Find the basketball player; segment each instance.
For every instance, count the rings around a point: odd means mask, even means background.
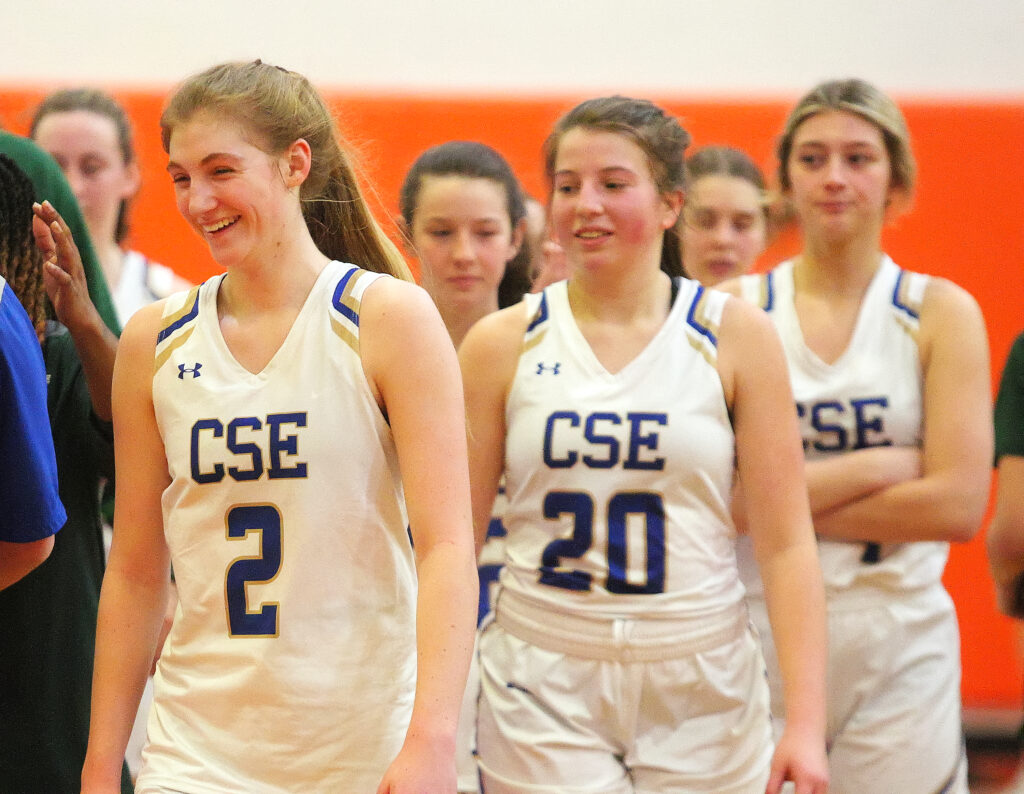
[[[545,147],[554,234],[569,258],[571,276],[518,305],[485,317],[470,330],[460,350],[467,399],[475,524],[478,538],[485,532],[500,475],[507,481],[507,552],[491,623],[480,636],[481,696],[478,743],[483,785],[488,792],[778,792],[784,779],[796,780],[799,792],[824,792],[827,780],[824,752],[824,605],[802,475],[798,435],[779,343],[763,314],[687,279],[672,280],[664,271],[679,270],[678,222],[683,200],[683,153],[690,137],[675,120],[648,101],[614,97],[585,101],[560,120]],[[749,625],[736,563],[729,505],[734,462],[737,458],[741,476],[751,484],[752,531],[772,597],[773,621],[783,649],[789,727],[773,754],[763,660]]]
[[[121,759],[161,620],[170,561],[175,572],[180,604],[159,663],[138,792],[186,791],[337,792],[455,792],[454,735],[472,642],[476,598],[459,374],[452,345],[426,292],[391,275],[408,276],[402,259],[369,214],[322,98],[302,75],[259,62],[216,66],[187,80],[171,97],[160,121],[179,210],[227,272],[188,292],[141,309],[126,327],[114,379],[117,479],[115,537],[101,601],[90,739],[82,791],[111,791],[116,759]]]
[[[791,201],[804,237],[802,253],[763,276],[744,276],[739,283],[744,295],[767,310],[783,341],[802,431],[811,506],[826,585],[829,621],[829,758],[833,792],[899,791],[903,794],[968,792],[960,715],[959,639],[954,607],[941,581],[950,541],[967,541],[979,527],[987,501],[992,453],[992,423],[987,341],[983,319],[974,299],[953,283],[904,270],[882,251],[881,235],[886,222],[908,203],[914,189],[915,167],[905,121],[895,102],[871,84],[855,79],[822,83],[804,96],[790,113],[778,149],[780,187]],[[764,592],[751,565],[742,565],[763,638],[770,643]],[[778,669],[768,651],[776,726],[784,725]]]

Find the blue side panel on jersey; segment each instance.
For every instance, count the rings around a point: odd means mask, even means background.
[[[899,298],[900,292],[906,272],[901,269],[893,292],[892,301],[893,305],[899,310],[905,313],[917,321],[920,315],[910,307],[902,303]]]
[[[528,333],[547,320],[549,313],[546,294],[542,294],[540,305],[534,318],[529,325],[526,332]]]
[[[332,304],[335,309],[357,326],[359,325],[359,318],[358,313],[342,303],[341,299],[346,289],[348,284],[357,272],[357,268],[351,268],[339,281],[332,299]]]
[[[687,323],[693,328],[708,339],[714,346],[717,346],[717,340],[711,330],[699,323],[695,318],[696,309],[704,292],[704,286],[698,286],[697,291],[692,302],[687,315]]]
[[[772,311],[774,304],[774,273],[770,271],[765,276],[765,304],[762,308],[767,312]]]
[[[187,313],[158,333],[157,344],[163,341],[176,331],[190,322],[198,316],[200,291],[196,291],[194,303]]]

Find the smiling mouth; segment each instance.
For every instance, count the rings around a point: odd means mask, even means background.
[[[234,224],[240,217],[233,217],[235,218],[225,219],[216,223],[208,225],[202,225],[201,227],[205,233],[210,234],[215,233]]]

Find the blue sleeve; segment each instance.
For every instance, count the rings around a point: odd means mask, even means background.
[[[45,371],[39,341],[27,315],[9,287],[0,278],[0,458],[3,466],[0,475],[0,540],[12,542],[30,542],[53,535],[64,525],[67,515],[59,499],[55,455],[47,411]]]

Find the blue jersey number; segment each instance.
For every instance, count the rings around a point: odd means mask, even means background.
[[[664,591],[665,569],[665,519],[664,506],[660,495],[647,492],[623,492],[614,495],[609,501],[607,511],[607,577],[605,585],[609,592],[619,594],[656,594]],[[557,539],[547,545],[542,554],[539,581],[544,584],[574,591],[590,591],[593,577],[589,572],[564,567],[563,560],[581,559],[593,545],[593,498],[587,493],[554,491],[547,494],[542,508],[545,518],[554,519],[567,514],[573,516],[573,531],[570,537]],[[640,517],[644,525],[646,554],[644,583],[635,583],[628,580],[628,533],[630,516]]]
[[[258,533],[260,540],[260,550],[257,556],[237,558],[228,566],[225,579],[225,588],[229,633],[233,637],[255,636],[264,637],[276,637],[279,632],[277,603],[262,603],[255,609],[251,609],[248,602],[247,586],[254,583],[261,584],[272,581],[280,571],[282,558],[282,526],[280,514],[272,504],[235,506],[229,510],[227,516],[227,539],[232,540],[245,539],[251,533]]]

